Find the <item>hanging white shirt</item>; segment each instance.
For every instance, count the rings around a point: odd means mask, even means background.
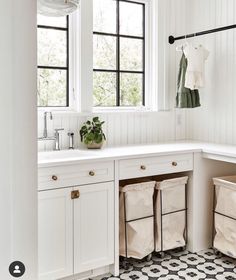
[[[184,53],[187,59],[188,64],[187,67],[186,75],[185,80],[185,86],[186,88],[190,88],[191,90],[198,89],[204,87],[205,83],[205,62],[209,55],[209,51],[206,49],[201,45],[197,47],[193,46],[193,45],[188,43],[184,49]]]

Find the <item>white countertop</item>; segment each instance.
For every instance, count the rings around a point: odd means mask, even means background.
[[[84,162],[106,160],[112,160],[134,158],[138,157],[153,156],[175,154],[197,152],[203,152],[203,157],[216,160],[223,160],[223,161],[236,163],[236,146],[228,145],[222,145],[210,143],[197,142],[191,141],[187,141],[183,142],[174,142],[159,144],[138,145],[124,146],[120,147],[106,148],[99,150],[68,150],[45,152],[38,152],[38,167],[41,168],[45,167],[63,165],[67,165],[74,164],[78,162]]]

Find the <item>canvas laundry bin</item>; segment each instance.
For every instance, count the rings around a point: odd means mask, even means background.
[[[236,176],[226,176],[228,177],[213,178],[214,186],[214,232],[213,247],[219,251],[231,257],[236,258]]]
[[[154,251],[154,219],[153,198],[156,181],[151,181],[149,182],[139,183],[127,185],[123,187],[120,187],[119,206],[120,211],[119,226],[120,255],[128,258],[132,258],[141,259],[147,256]]]
[[[187,217],[187,194],[186,185],[188,180],[187,176],[178,178],[165,180],[161,182],[157,182],[156,187],[157,192],[155,206],[155,217],[156,221],[155,225],[156,229],[155,244],[155,251],[158,252],[164,252],[164,251],[185,246],[187,237],[187,223],[186,225]]]

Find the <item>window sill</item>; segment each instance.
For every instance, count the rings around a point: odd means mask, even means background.
[[[93,107],[93,108],[92,112],[95,113],[128,113],[139,113],[151,112],[155,111],[151,109],[146,107]]]
[[[46,112],[50,111],[54,112],[52,111],[59,112],[57,111],[62,112],[75,112],[75,110],[73,108],[69,107],[38,107],[37,110],[38,108],[38,112]]]
[[[77,116],[79,114],[83,114],[70,107],[41,107],[39,108],[38,109],[38,115],[40,115],[44,113],[45,112],[52,112],[53,115],[66,116],[73,116],[73,115]]]
[[[138,113],[158,113],[163,114],[168,113],[171,111],[169,110],[162,110],[158,111],[150,108],[143,107],[139,108],[131,107],[123,107],[119,108],[105,107],[93,108],[91,112],[80,112],[75,110],[71,108],[60,108],[49,107],[45,108],[39,108],[38,110],[38,114],[39,116],[43,114],[45,112],[52,112],[53,115],[64,116],[88,116],[98,114],[100,115],[105,114],[116,114],[129,113],[133,114]]]

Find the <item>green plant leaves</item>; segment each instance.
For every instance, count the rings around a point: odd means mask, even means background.
[[[100,122],[99,119],[99,117],[94,117],[93,120],[93,122]]]
[[[103,131],[102,126],[105,122],[104,121],[100,121],[99,117],[93,117],[92,121],[88,120],[84,123],[80,130],[80,134],[81,142],[83,142],[86,144],[91,144],[94,142],[98,144],[102,142],[104,141],[102,140],[106,140],[106,137]]]
[[[103,140],[103,135],[101,134],[95,134],[94,137],[95,135],[94,140],[97,144],[102,142]]]

